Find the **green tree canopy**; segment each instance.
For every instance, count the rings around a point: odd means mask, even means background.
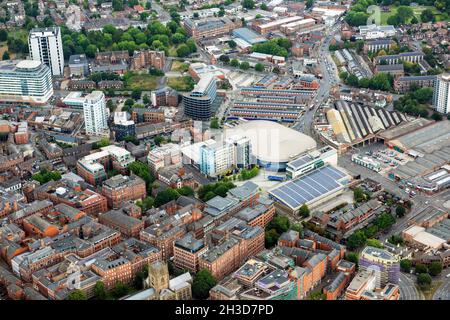
[[[83,290],[75,289],[68,295],[66,299],[69,300],[87,300],[87,297]]]
[[[429,288],[432,282],[432,279],[430,275],[426,273],[422,273],[417,276],[417,282],[419,286],[423,289],[425,289]]]
[[[399,206],[396,207],[396,215],[399,217],[403,217],[405,215],[406,211],[405,207],[399,205]]]
[[[197,299],[201,299],[203,300],[208,298],[210,289],[214,287],[217,283],[217,281],[208,269],[201,269],[194,277],[192,287],[192,292],[193,296]]]
[[[101,281],[97,281],[94,287],[94,294],[97,300],[106,300],[107,298],[107,294],[104,283]]]
[[[403,272],[409,273],[412,267],[412,263],[411,260],[407,259],[404,259],[400,261],[400,267]]]
[[[303,204],[299,209],[299,214],[302,218],[306,218],[310,216],[310,210],[306,204]]]
[[[415,269],[415,273],[421,274],[422,273],[428,273],[428,269],[426,265],[418,263],[417,265],[416,263]]]
[[[443,268],[442,263],[437,261],[433,261],[429,266],[428,270],[430,275],[432,276],[436,276],[440,274],[441,273]]]
[[[254,68],[256,72],[257,71],[260,72],[264,71],[264,65],[260,63],[256,63]]]

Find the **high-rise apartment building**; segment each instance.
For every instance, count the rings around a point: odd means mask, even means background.
[[[253,158],[251,154],[251,149],[250,138],[243,136],[232,136],[227,139],[226,143],[233,145],[235,150],[234,155],[234,164],[239,168],[247,168],[256,162]]]
[[[27,60],[20,61],[14,60],[16,61],[4,61],[0,62],[0,102],[3,104],[24,104],[39,105],[46,104],[53,94],[52,80],[50,71],[48,67],[40,62]]]
[[[215,76],[209,74],[204,76],[203,76],[191,92],[183,95],[183,99],[185,110],[185,115],[189,116],[197,120],[208,120],[211,116],[211,107],[217,95],[217,88]]]
[[[359,261],[359,267],[361,271],[374,271],[376,276],[376,287],[379,288],[384,287],[387,283],[395,284],[399,284],[400,266],[398,259],[391,253],[383,249],[367,246],[362,252]]]
[[[446,114],[450,113],[450,73],[445,73],[438,76],[435,83],[434,87],[433,102],[433,108],[438,112]]]
[[[204,174],[213,177],[215,177],[223,173],[224,173],[234,165],[235,154],[235,150],[234,145],[224,142],[217,142],[211,145],[205,145],[200,148],[200,171]]]
[[[108,128],[107,119],[107,113],[106,109],[105,96],[103,92],[99,91],[94,91],[86,96],[83,103],[83,107],[85,126],[86,134],[91,135],[100,135],[105,133]]]
[[[31,60],[40,61],[49,67],[53,76],[64,76],[64,64],[63,45],[61,35],[61,31],[59,27],[51,27],[49,28],[35,28],[30,31],[28,40],[30,56]]]

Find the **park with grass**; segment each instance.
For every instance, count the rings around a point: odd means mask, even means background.
[[[407,6],[412,10],[413,14],[414,15],[408,18],[407,22],[411,22],[411,19],[412,21],[414,16],[416,18],[418,22],[423,22],[422,16],[421,18],[422,13],[426,10],[430,10],[434,16],[435,17],[435,21],[441,21],[442,17],[441,12],[438,10],[433,6]],[[390,6],[389,9],[390,11],[383,12],[382,10],[381,15],[381,19],[380,21],[382,25],[388,25],[388,19],[391,17],[395,17],[398,13],[398,6]]]
[[[145,73],[134,73],[128,72],[130,73],[125,74],[123,79],[124,81],[125,88],[129,90],[154,90],[157,88],[158,82],[159,77],[155,76]]]
[[[187,72],[189,68],[189,64],[182,61],[176,60],[175,59],[172,63],[171,71],[186,72]]]
[[[181,77],[172,77],[168,78],[168,80],[167,85],[171,88],[178,91],[185,92],[191,91],[194,87],[195,83],[192,77],[188,76],[183,76]]]

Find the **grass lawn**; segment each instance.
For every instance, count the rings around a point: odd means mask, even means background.
[[[433,281],[431,284],[430,288],[427,290],[423,290],[418,287],[418,290],[422,292],[424,294],[425,300],[432,300],[433,296],[436,291],[443,283],[442,281]]]
[[[418,6],[414,7],[411,7],[413,11],[414,15],[418,20],[419,21],[421,21],[420,16],[422,12],[426,9],[431,9],[436,16],[436,20],[439,21],[440,19],[440,13],[435,7],[431,6]],[[391,6],[390,8],[390,12],[381,12],[381,25],[387,25],[387,21],[389,17],[395,15],[397,12],[397,7],[395,6]]]
[[[169,50],[169,54],[167,54],[171,57],[177,57],[177,54],[176,49],[178,49],[174,46],[170,46],[172,47],[169,47],[168,52]]]
[[[8,46],[6,40],[5,42],[1,42],[0,45],[0,59],[1,59],[5,51],[8,51]],[[14,53],[9,52],[10,58],[11,60],[15,58],[16,54]]]
[[[168,86],[175,90],[180,91],[191,91],[194,87],[195,82],[194,81],[191,76],[184,76],[182,77],[174,77],[168,78]]]
[[[188,63],[185,63],[181,61],[175,60],[174,60],[172,64],[172,66],[171,71],[175,71],[184,72],[188,71],[189,65]]]
[[[145,91],[152,90],[156,89],[158,82],[159,77],[153,76],[149,74],[141,74],[136,73],[129,75],[127,79],[125,81],[125,88],[129,90],[133,90],[136,89]]]

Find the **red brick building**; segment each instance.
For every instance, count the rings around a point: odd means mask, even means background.
[[[130,200],[134,200],[143,199],[146,194],[146,188],[145,181],[136,175],[126,176],[121,175],[117,175],[103,182],[102,189],[102,193],[104,197],[106,197],[109,207],[115,209],[121,207],[123,203]]]

